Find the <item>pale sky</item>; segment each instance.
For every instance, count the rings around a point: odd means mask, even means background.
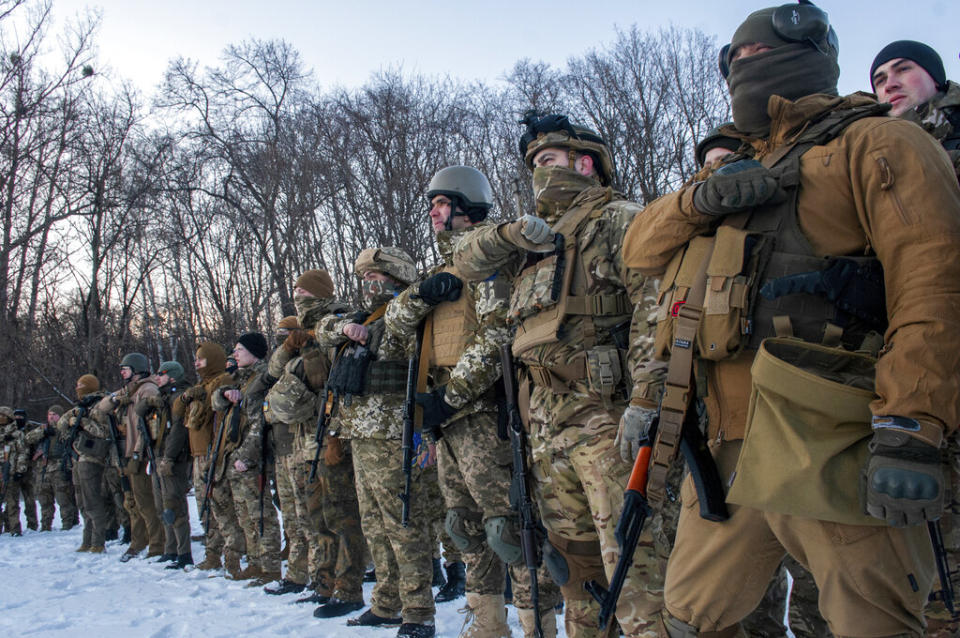
[[[283,38],[299,50],[321,88],[337,84],[349,87],[361,86],[378,69],[401,66],[406,72],[494,82],[522,58],[541,60],[563,69],[568,58],[614,41],[617,27],[625,30],[634,24],[647,31],[669,26],[699,28],[727,43],[737,25],[751,11],[769,5],[761,0],[616,0],[531,2],[496,0],[477,2],[425,0],[317,0],[312,2],[287,0],[151,0],[54,0],[54,14],[61,19],[91,6],[102,10],[102,26],[98,38],[101,64],[111,67],[118,76],[133,80],[148,96],[161,81],[168,60],[180,55],[214,66],[224,46],[250,38]],[[932,45],[943,58],[948,78],[960,81],[960,37],[956,36],[960,18],[960,0],[824,0],[818,4],[828,12],[840,39],[840,93],[869,89],[869,66],[877,51],[892,40],[918,39]]]

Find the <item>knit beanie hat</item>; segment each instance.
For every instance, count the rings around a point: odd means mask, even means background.
[[[47,413],[54,413],[62,416],[65,411],[64,407],[58,404],[53,404],[48,408]]]
[[[303,288],[318,298],[327,298],[333,296],[334,286],[331,278],[327,271],[318,269],[313,269],[305,272],[299,276],[295,283],[295,287]]]
[[[941,57],[929,46],[920,42],[909,40],[901,40],[890,43],[879,52],[871,65],[870,74],[871,87],[875,90],[873,77],[878,67],[892,60],[900,58],[911,60],[923,68],[931,77],[939,90],[944,90],[946,83],[945,71]]]
[[[79,399],[87,395],[100,390],[100,383],[97,377],[91,374],[85,374],[78,379],[76,385],[76,391]]]
[[[240,336],[236,341],[244,346],[250,353],[259,359],[263,359],[268,354],[268,345],[264,335],[258,332],[249,332]]]

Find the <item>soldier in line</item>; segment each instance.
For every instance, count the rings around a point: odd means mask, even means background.
[[[151,438],[157,467],[151,468],[156,509],[161,512],[164,532],[164,550],[158,562],[169,562],[168,569],[182,568],[193,563],[190,541],[190,526],[186,495],[189,489],[191,462],[187,429],[184,425],[185,405],[179,400],[186,388],[185,371],[182,365],[175,361],[166,361],[159,364],[154,380],[159,390],[159,395],[143,399],[136,404],[135,413],[144,420]]]
[[[928,45],[916,41],[902,40],[890,43],[879,52],[871,65],[870,80],[879,102],[891,104],[890,114],[916,123],[938,140],[948,153],[957,174],[960,179],[960,85],[947,80],[941,57]]]
[[[280,554],[281,544],[278,515],[269,492],[270,462],[270,445],[263,413],[264,401],[269,385],[265,377],[268,349],[265,337],[256,331],[240,335],[233,352],[238,365],[235,381],[215,389],[211,396],[211,405],[213,409],[226,415],[227,423],[224,439],[226,454],[220,457],[225,467],[220,475],[222,483],[228,483],[231,496],[245,540],[248,562],[247,568],[234,578],[254,581],[248,586],[262,586],[269,582],[282,579]],[[227,544],[236,550],[240,545],[240,539],[229,539],[237,530],[233,529],[222,529]],[[226,505],[220,497],[214,500],[219,514]],[[263,534],[259,532],[261,511],[263,512]]]
[[[2,471],[0,478],[2,485],[4,513],[5,519],[4,529],[13,536],[22,536],[22,529],[20,515],[20,494],[22,490],[21,482],[27,471],[29,463],[26,444],[23,434],[14,419],[14,409],[3,405],[0,409],[0,467]]]
[[[752,147],[754,158],[729,162],[705,179],[651,203],[630,227],[624,246],[624,263],[651,275],[662,274],[657,354],[671,359],[667,377],[678,385],[674,397],[661,406],[660,437],[664,436],[665,415],[687,409],[675,400],[697,387],[706,406],[708,439],[725,488],[730,519],[719,523],[700,518],[692,478],[686,478],[676,542],[667,567],[663,631],[667,636],[734,635],[742,618],[756,606],[786,552],[810,569],[820,589],[820,609],[834,634],[846,636],[924,635],[923,609],[934,577],[933,559],[925,522],[940,517],[944,492],[939,449],[944,437],[960,420],[955,335],[960,328],[957,251],[960,247],[960,190],[949,162],[914,125],[883,116],[887,109],[860,95],[836,95],[838,41],[824,13],[815,6],[790,4],[750,13],[721,53],[721,68],[730,89],[735,128],[724,130]],[[733,286],[734,280],[756,282],[760,295]],[[847,272],[841,287],[829,276],[841,269]],[[754,299],[751,307],[729,302],[737,299]],[[678,303],[688,311],[670,313]]]
[[[455,243],[489,225],[484,223],[492,203],[493,192],[486,177],[472,166],[450,166],[436,173],[428,187],[429,219],[443,261],[391,302],[385,315],[388,329],[412,339],[422,324],[423,343],[418,359],[426,381],[416,397],[423,410],[423,432],[436,442],[441,489],[447,509],[445,529],[466,560],[466,599],[474,623],[462,636],[493,637],[510,636],[504,600],[505,562],[509,563],[515,603],[526,636],[534,636],[534,612],[530,598],[530,574],[523,566],[516,513],[510,509],[511,446],[498,435],[497,388],[502,374],[498,347],[513,340],[508,321],[510,282],[496,275],[485,280],[464,283],[452,262]],[[549,578],[540,579],[540,603],[544,633],[549,638],[556,635],[555,605],[559,602],[559,591]]]
[[[98,404],[97,409],[115,419],[119,431],[124,437],[123,473],[130,479],[130,491],[125,494],[124,506],[130,517],[131,525],[131,544],[121,557],[121,561],[125,562],[137,556],[143,549],[147,548],[147,558],[163,554],[164,532],[154,501],[152,478],[147,474],[148,460],[145,447],[150,444],[141,434],[138,427],[139,418],[133,407],[141,400],[158,395],[159,391],[156,385],[150,378],[150,365],[146,356],[140,353],[129,353],[121,360],[120,373],[124,383],[123,388],[107,396]]]
[[[399,625],[398,638],[431,638],[434,634],[435,605],[431,589],[431,542],[420,482],[414,481],[411,490],[411,513],[408,527],[401,527],[401,501],[396,497],[404,488],[401,444],[403,404],[407,373],[408,341],[387,330],[383,317],[389,302],[417,277],[416,268],[408,253],[393,247],[362,250],[356,261],[355,271],[362,279],[364,312],[347,315],[328,315],[315,324],[315,338],[322,347],[338,347],[339,354],[331,371],[330,389],[338,396],[333,429],[351,442],[362,527],[375,563],[377,579],[370,608],[348,624],[372,626]]]
[[[104,483],[103,476],[105,467],[111,462],[110,457],[116,453],[111,450],[110,434],[105,415],[93,408],[104,397],[98,378],[91,374],[85,374],[78,378],[75,389],[78,403],[57,421],[57,428],[66,448],[65,453],[74,455],[72,471],[77,500],[83,519],[82,541],[76,552],[104,553],[108,520],[103,492]]]
[[[30,432],[28,436],[33,439],[31,443],[35,446],[34,462],[37,466],[36,483],[36,495],[41,508],[40,525],[41,531],[51,531],[56,504],[59,506],[61,525],[62,530],[69,530],[80,522],[77,508],[72,480],[69,474],[62,471],[62,463],[65,452],[62,439],[58,435],[56,426],[64,411],[62,406],[54,404],[47,409],[47,424]]]
[[[440,588],[434,598],[437,603],[447,602],[465,596],[466,568],[462,554],[454,544],[445,529],[446,507],[439,483],[439,472],[436,460],[436,446],[428,441],[427,445],[421,447],[421,456],[428,456],[421,463],[422,470],[421,479],[424,484],[425,498],[428,504],[427,511],[434,540],[432,586]]]
[[[23,503],[23,510],[28,529],[36,531],[38,527],[37,501],[36,496],[40,465],[35,458],[36,452],[36,444],[39,440],[38,433],[42,431],[42,425],[29,421],[25,409],[14,409],[14,421],[23,435],[28,457],[27,471],[19,482]]]
[[[512,283],[509,319],[518,328],[511,348],[522,366],[519,404],[529,406],[525,415],[532,455],[537,500],[551,545],[559,555],[554,567],[566,603],[565,626],[568,636],[596,636],[599,607],[583,586],[589,581],[607,582],[620,554],[614,530],[631,466],[617,448],[618,425],[623,414],[625,435],[653,419],[658,397],[657,371],[648,365],[650,307],[654,305],[655,281],[625,267],[619,255],[623,233],[641,209],[612,189],[614,173],[610,154],[601,136],[561,115],[529,116],[519,147],[527,166],[532,169],[537,215],[526,215],[514,222],[483,227],[468,234],[455,247],[454,264],[463,279],[480,282],[495,274]],[[669,550],[658,516],[648,522],[619,599],[615,617],[626,635],[656,637],[656,619],[662,606],[662,572],[660,564]],[[632,413],[624,414],[629,399]]]
[[[309,482],[310,466],[318,451],[316,442],[318,419],[315,410],[310,419],[298,425],[293,442],[295,453],[299,459],[296,490],[303,495],[299,501],[305,523],[326,533],[319,536],[311,558],[311,573],[315,583],[314,594],[298,601],[320,603],[313,615],[324,618],[344,615],[363,607],[362,577],[366,563],[366,543],[361,529],[359,505],[356,490],[352,448],[349,442],[334,436],[335,430],[329,426],[322,442],[323,448],[318,460],[316,481]],[[349,308],[333,299],[334,287],[328,273],[323,270],[309,270],[299,276],[294,285],[294,300],[298,315],[298,329],[291,332],[276,362],[271,361],[271,365],[283,364],[285,373],[294,375],[316,399],[313,406],[323,405],[325,411],[333,408],[332,400],[323,401],[330,365],[329,348],[323,349],[310,332],[301,327],[314,325],[322,318],[332,313],[345,312]],[[278,386],[289,384],[278,382]]]
[[[198,383],[184,391],[178,399],[185,407],[185,420],[192,463],[192,474],[197,511],[203,513],[201,524],[206,525],[204,538],[205,552],[204,560],[196,566],[201,570],[213,570],[222,568],[221,556],[224,552],[224,540],[221,530],[221,525],[214,511],[213,500],[206,497],[206,487],[207,470],[211,462],[212,444],[220,423],[210,404],[210,396],[217,387],[231,382],[232,378],[225,370],[226,354],[222,346],[209,341],[199,343],[194,359],[194,365],[198,378]],[[234,508],[225,504],[221,514],[236,523],[236,514]],[[239,555],[245,551],[245,542],[238,550],[236,570],[239,574]]]

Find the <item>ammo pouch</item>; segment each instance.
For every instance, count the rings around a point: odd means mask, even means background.
[[[561,294],[561,285],[564,272],[565,261],[560,254],[555,253],[548,256],[523,270],[520,274],[511,294],[509,311],[507,317],[508,324],[512,325],[519,324],[525,319],[557,304]]]
[[[706,265],[707,286],[703,303],[704,308],[696,334],[697,356],[703,359],[717,361],[731,357],[741,350],[746,342],[745,336],[752,332],[751,314],[756,296],[756,282],[768,253],[769,240],[761,235],[729,226],[720,226],[713,237],[696,237],[671,260],[662,280],[657,299],[658,311],[654,350],[656,358],[667,359],[673,346],[679,310],[684,304],[699,272],[703,272],[704,260],[709,259]]]
[[[108,456],[110,449],[111,441],[93,437],[81,430],[77,435],[75,446],[79,453],[103,460]]]
[[[366,386],[366,393],[372,394],[397,393],[404,393],[407,385],[408,362],[404,360],[381,360],[370,362],[368,370]]]
[[[886,525],[884,521],[864,514],[859,495],[860,473],[866,462],[872,433],[870,403],[875,397],[874,388],[876,359],[869,355],[792,339],[770,338],[763,341],[751,369],[752,387],[744,440],[727,501],[757,509],[853,525]]]
[[[305,366],[301,357],[296,357],[287,363],[282,374],[275,384],[271,387],[266,396],[268,408],[274,418],[285,424],[297,424],[311,419],[316,415],[317,401],[317,394],[310,390],[300,377],[304,372]]]
[[[328,383],[329,389],[338,395],[359,395],[364,393],[367,370],[374,356],[369,349],[363,346],[358,345],[343,352],[337,359],[329,374]]]

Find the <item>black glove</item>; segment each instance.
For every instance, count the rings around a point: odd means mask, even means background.
[[[454,301],[459,298],[463,284],[462,280],[450,273],[442,272],[429,277],[419,284],[417,296],[429,305],[433,306],[445,301]]]
[[[417,393],[415,397],[416,402],[423,408],[423,428],[424,432],[434,435],[439,426],[460,410],[449,405],[445,400],[445,394],[446,386],[444,385],[428,393]]]
[[[784,195],[772,173],[758,161],[751,159],[744,159],[724,165],[708,177],[694,192],[693,203],[697,211],[709,215],[721,216],[748,210]]]
[[[886,521],[892,526],[899,527],[937,520],[942,513],[944,497],[942,468],[939,449],[911,436],[908,431],[919,429],[919,425],[912,419],[901,417],[874,417],[874,435],[869,445],[870,455],[862,478],[866,510],[869,515]],[[888,424],[878,428],[876,424],[879,419]]]
[[[89,408],[98,402],[101,398],[100,396],[92,395],[87,395],[78,401],[78,405],[83,408]]]

